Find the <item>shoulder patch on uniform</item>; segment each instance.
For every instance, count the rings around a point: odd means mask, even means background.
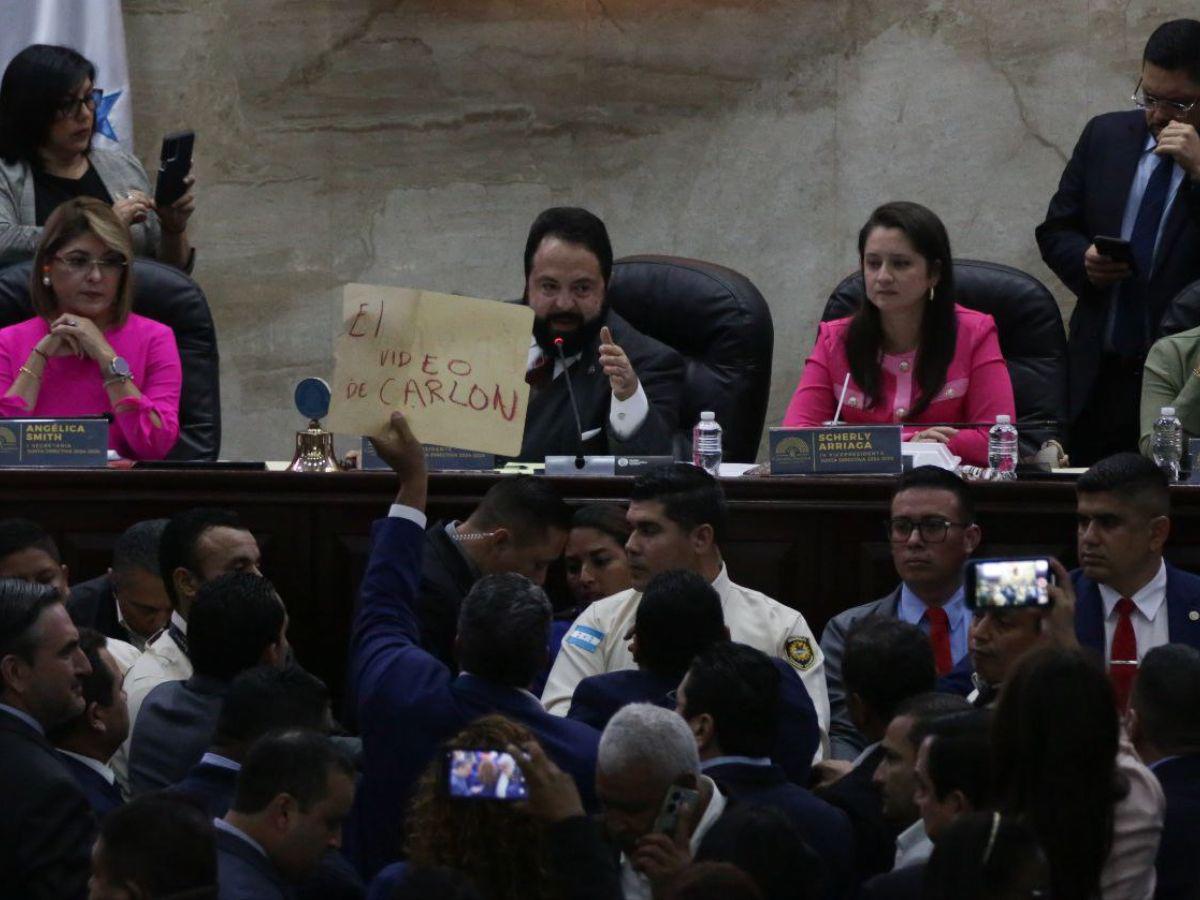
[[[578,647],[590,653],[595,653],[598,649],[605,636],[605,632],[584,625],[574,625],[566,637],[564,643]]]
[[[813,664],[815,660],[815,654],[810,639],[806,637],[792,637],[785,642],[785,650],[787,658],[793,665],[802,670],[808,670]]]

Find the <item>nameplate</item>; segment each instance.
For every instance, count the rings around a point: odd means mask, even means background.
[[[818,474],[893,474],[902,471],[901,428],[897,426],[842,426],[819,428],[769,428],[770,474],[777,475]]]
[[[425,444],[426,467],[431,471],[492,471],[496,466],[496,460],[493,454],[484,453],[431,444]],[[367,470],[390,470],[390,466],[379,456],[368,438],[361,438],[361,451],[362,469]]]
[[[674,457],[662,455],[589,455],[582,458],[583,466],[579,465],[580,458],[573,455],[555,455],[545,457],[545,467],[544,471],[547,476],[565,477],[570,476],[617,476],[636,477],[651,469],[673,465]]]
[[[101,417],[76,419],[0,419],[0,467],[38,467],[55,468],[104,467],[107,463],[109,422]]]

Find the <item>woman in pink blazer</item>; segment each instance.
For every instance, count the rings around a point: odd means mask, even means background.
[[[878,207],[860,231],[858,244],[867,300],[853,316],[820,324],[814,348],[782,422],[786,426],[814,427],[832,419],[847,372],[850,378],[840,420],[848,424],[904,424],[903,440],[943,442],[968,465],[987,465],[987,431],[999,413],[1016,419],[1012,388],[992,317],[955,305],[951,252],[946,228],[933,212],[915,203],[895,202]],[[945,423],[964,423],[959,429]]]

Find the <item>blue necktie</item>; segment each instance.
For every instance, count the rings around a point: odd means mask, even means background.
[[[1155,245],[1171,181],[1173,160],[1168,156],[1163,156],[1152,172],[1141,201],[1130,238],[1131,251],[1135,262],[1135,274],[1121,283],[1118,294],[1112,341],[1114,350],[1122,355],[1135,356],[1145,353],[1149,328],[1146,291],[1153,267]]]

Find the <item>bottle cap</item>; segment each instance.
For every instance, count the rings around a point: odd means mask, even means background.
[[[1010,424],[1011,419],[1009,415],[1005,414],[1000,414],[996,416],[996,424]]]
[[[1174,407],[1166,406],[1168,407],[1162,407],[1160,413],[1161,416],[1168,416],[1172,417],[1176,415],[1176,411]]]
[[[700,421],[715,421],[715,413],[711,411],[703,411],[700,415]]]

